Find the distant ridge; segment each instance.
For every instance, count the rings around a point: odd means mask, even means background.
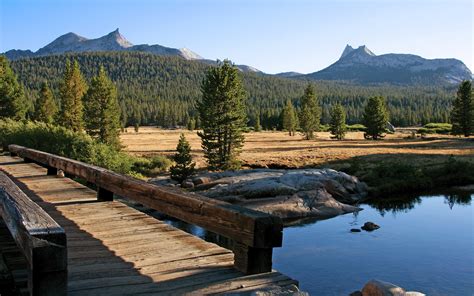
[[[364,45],[357,48],[347,45],[338,61],[323,70],[302,76],[309,79],[324,80],[338,80],[354,82],[360,84],[388,83],[393,84],[455,84],[464,80],[468,80],[472,79],[472,73],[461,60],[453,59],[426,59],[416,55],[408,54],[390,54],[376,55]]]
[[[72,52],[86,52],[109,51],[135,51],[148,52],[161,55],[173,55],[180,56],[188,60],[198,60],[203,59],[202,57],[190,50],[185,48],[181,49],[170,48],[159,45],[150,45],[146,44],[138,45],[134,45],[130,42],[116,29],[108,34],[99,38],[93,39],[89,39],[72,32],[62,35],[47,45],[41,48],[36,52],[32,52],[29,50],[8,50],[5,54],[9,59],[14,60],[25,57],[30,57],[51,55]]]
[[[187,60],[195,60],[210,64],[216,64],[217,61],[205,59],[198,54],[187,48],[183,48],[179,49],[167,47],[158,44],[152,45],[144,44],[134,45],[130,42],[121,34],[118,28],[117,29],[102,37],[94,39],[89,39],[72,32],[63,35],[57,38],[53,41],[35,52],[28,50],[10,50],[4,53],[7,58],[11,60],[17,60],[23,58],[46,56],[67,53],[95,52],[110,51],[130,51],[145,52],[158,55],[167,56],[178,56]],[[245,65],[235,65],[243,72],[249,72],[262,73],[261,71],[253,67]]]

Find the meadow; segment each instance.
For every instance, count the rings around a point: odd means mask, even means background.
[[[446,135],[434,134],[412,138],[412,129],[405,129],[395,133],[387,135],[383,140],[373,141],[364,139],[363,132],[348,132],[345,140],[340,141],[333,140],[328,132],[318,132],[316,140],[304,140],[302,135],[289,136],[287,132],[277,131],[267,131],[246,133],[244,146],[240,158],[244,167],[295,168],[331,165],[338,167],[343,163],[355,158],[365,157],[375,162],[390,159],[394,160],[399,159],[403,161],[410,158],[415,158],[419,161],[428,161],[432,163],[438,159],[443,159],[451,155],[459,158],[468,159],[474,158],[474,138],[467,139]],[[192,148],[192,154],[199,168],[205,167],[200,139],[196,131],[180,130],[165,130],[154,127],[140,127],[138,134],[132,128],[128,128],[120,137],[125,150],[129,153],[141,156],[151,156],[159,154],[170,156],[174,154],[180,133],[184,133]]]

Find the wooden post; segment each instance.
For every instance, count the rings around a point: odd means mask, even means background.
[[[48,296],[63,295],[67,295],[67,247],[64,245],[60,245],[48,242],[44,240],[38,240],[32,243],[34,246],[31,253],[31,266],[29,270],[28,283],[31,295],[43,295]],[[64,234],[64,243],[65,245],[66,238]]]
[[[10,156],[14,157],[18,156],[16,153],[12,152],[10,152]],[[5,151],[5,150],[4,149],[4,151]]]
[[[97,196],[98,201],[113,201],[113,196],[114,196],[113,192],[107,190],[101,187],[98,187]]]
[[[32,159],[25,157],[24,158],[24,162],[27,163],[33,163],[34,161]]]
[[[234,254],[234,267],[238,270],[243,272],[246,274],[256,274],[260,273],[269,272],[272,270],[272,248],[257,248],[251,247],[235,241],[233,250]]]
[[[58,174],[58,170],[56,168],[52,167],[49,167],[48,165],[47,170],[47,175],[52,175],[54,176]]]

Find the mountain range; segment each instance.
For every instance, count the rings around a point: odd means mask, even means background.
[[[305,74],[294,72],[285,72],[274,75],[290,79],[325,80],[333,80],[349,82],[362,85],[387,83],[400,85],[411,84],[422,84],[426,85],[441,84],[455,84],[467,79],[472,79],[472,73],[462,61],[455,59],[426,59],[416,55],[408,54],[390,54],[376,55],[364,45],[357,48],[347,45],[339,59],[327,68],[313,73]],[[129,51],[144,52],[164,56],[177,56],[187,60],[197,60],[211,65],[217,62],[204,58],[187,48],[176,49],[159,45],[150,45],[146,44],[134,45],[121,35],[118,29],[102,37],[94,39],[89,39],[73,33],[68,33],[57,38],[53,41],[35,52],[28,50],[10,50],[4,53],[9,60],[71,53],[113,51]],[[236,65],[241,71],[266,74],[251,66],[244,65]]]

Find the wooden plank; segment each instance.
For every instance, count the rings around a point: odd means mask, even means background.
[[[256,275],[247,276],[243,276],[230,280],[208,285],[203,288],[198,289],[194,289],[193,291],[188,293],[188,295],[204,295],[241,292],[246,291],[251,291],[283,281],[288,284],[290,280],[292,284],[296,282],[288,278],[288,277],[277,272],[270,272],[268,273],[263,273]],[[178,293],[182,291],[176,291]]]
[[[64,295],[66,292],[67,258],[66,236],[64,231],[44,210],[31,200],[2,172],[0,172],[0,213],[15,241],[18,245],[29,262],[29,287],[32,294],[39,295]]]
[[[122,279],[120,278],[108,279],[104,278],[99,282],[97,281],[93,282],[83,281],[75,283],[70,289],[70,295],[81,295],[73,293],[81,290],[83,294],[92,295],[99,295],[128,294],[148,292],[152,292],[161,295],[161,293],[172,293],[175,295],[181,295],[175,291],[181,289],[190,290],[193,286],[206,285],[210,282],[232,279],[241,275],[240,273],[231,268],[217,268],[213,269],[210,269],[190,275],[182,277],[177,277],[175,276],[168,280],[162,280],[154,283],[150,277],[148,283],[141,277],[131,277]],[[124,280],[127,281],[128,284],[124,284]]]

